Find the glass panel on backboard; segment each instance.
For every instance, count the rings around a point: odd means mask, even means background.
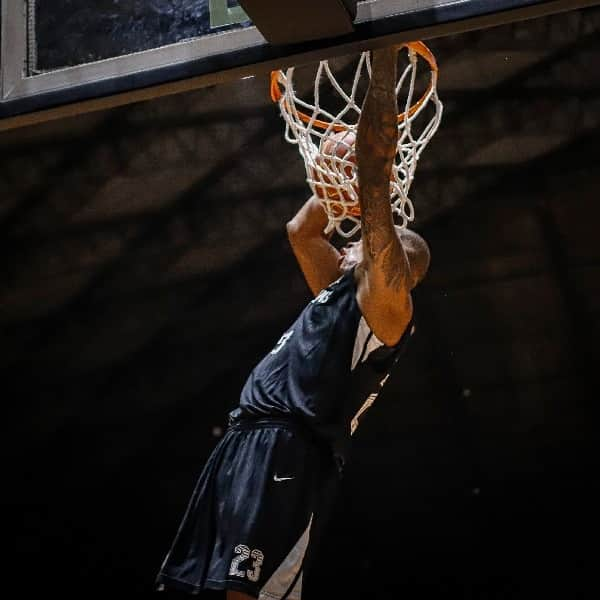
[[[93,0],[56,0],[49,2],[38,0],[28,0],[28,8],[31,24],[28,40],[28,53],[36,62],[29,65],[29,74],[45,72],[153,49],[212,34],[251,26],[251,22],[237,1],[229,0],[154,0],[150,2],[140,2],[136,0]]]

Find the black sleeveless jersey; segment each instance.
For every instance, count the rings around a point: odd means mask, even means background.
[[[372,405],[389,376],[389,372],[414,330],[412,321],[396,347],[387,347],[371,332],[358,307],[354,274],[352,269],[318,294],[306,307],[292,325],[281,337],[274,347],[252,371],[242,390],[239,408],[231,413],[231,419],[272,416],[293,418],[300,421],[319,437],[329,442],[341,453],[363,414]]]

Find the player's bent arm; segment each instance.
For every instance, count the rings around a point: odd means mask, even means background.
[[[287,223],[287,232],[292,249],[310,289],[315,296],[323,289],[340,277],[341,273],[339,266],[340,255],[336,248],[330,243],[329,238],[324,232],[328,224],[328,220],[318,198],[313,196],[305,203],[292,220]]]
[[[391,171],[396,152],[397,138],[397,102],[395,89],[397,52],[394,48],[373,51],[372,78],[363,107],[358,129],[356,150],[359,181],[359,201],[361,212],[361,231],[363,246],[363,260],[359,273],[357,297],[363,314],[374,334],[387,345],[393,345],[398,342],[412,316],[410,268],[406,254],[396,234],[389,200]]]

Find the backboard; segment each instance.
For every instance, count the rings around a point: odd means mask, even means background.
[[[473,29],[478,29],[600,3],[596,0],[371,0],[359,2],[355,33],[339,38],[286,46],[273,46],[267,43],[236,0],[155,0],[151,2],[100,0],[2,0],[0,106],[0,130],[184,91],[286,66],[359,51],[379,45],[436,37]]]

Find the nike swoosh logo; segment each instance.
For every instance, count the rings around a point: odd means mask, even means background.
[[[279,477],[275,474],[273,479],[274,479],[275,482],[279,482],[288,480],[292,480],[296,478],[294,477]]]

